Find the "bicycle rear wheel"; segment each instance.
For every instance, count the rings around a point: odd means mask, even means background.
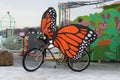
[[[26,53],[23,58],[23,63],[22,61],[23,67],[24,69],[30,72],[37,70],[42,64],[44,60],[44,53],[43,55],[44,51],[44,49],[43,51],[41,47],[41,49],[35,48],[32,49],[27,52]]]
[[[71,59],[69,57],[68,64],[69,68],[73,70],[74,71],[79,72],[84,70],[89,66],[90,62],[90,57],[87,51],[85,50],[82,54],[82,56],[78,59],[77,60]]]

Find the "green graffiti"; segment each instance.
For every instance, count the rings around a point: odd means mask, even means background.
[[[98,38],[90,47],[90,49],[94,49],[94,50],[91,55],[91,60],[120,60],[120,5],[112,5],[114,6],[104,7],[104,10],[100,13],[91,14],[88,16],[81,16],[77,17],[72,23],[77,23],[77,22],[79,18],[80,17],[84,20],[89,21],[90,23],[88,27],[94,30],[96,30],[94,31],[98,34]]]

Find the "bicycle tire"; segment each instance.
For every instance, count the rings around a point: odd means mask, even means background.
[[[84,70],[89,66],[90,62],[90,56],[86,50],[85,49],[84,53],[82,53],[81,57],[79,59],[75,60],[69,58],[68,61],[68,65],[71,70],[78,72],[80,72]]]
[[[35,48],[33,48],[28,51],[26,53],[23,58],[22,64],[24,69],[27,71],[31,72],[36,70],[43,64],[44,60],[44,53],[43,55],[44,51],[44,49],[43,51],[41,47],[41,49]],[[42,52],[41,53],[41,51],[42,51]]]

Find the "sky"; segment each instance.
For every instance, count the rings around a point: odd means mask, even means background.
[[[33,27],[40,26],[41,20],[42,14],[43,16],[44,10],[45,12],[47,8],[52,6],[53,7],[57,10],[55,11],[58,12],[58,2],[60,3],[65,2],[72,1],[70,0],[0,0],[0,21],[1,19],[7,12],[8,10],[10,13],[14,18],[16,22],[15,27],[18,28],[29,27]],[[71,20],[74,20],[77,16],[88,15],[92,13],[92,14],[96,12],[100,12],[103,10],[99,8],[96,8],[96,5],[90,5],[92,6],[87,6],[71,9]],[[86,1],[84,0],[71,0],[74,1]],[[88,1],[96,1],[94,0],[85,0]],[[120,1],[120,0],[113,0],[116,1]],[[101,4],[103,5],[106,3]],[[57,19],[58,21],[58,16]],[[106,4],[108,4],[107,2]]]

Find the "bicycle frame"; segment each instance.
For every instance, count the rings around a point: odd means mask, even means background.
[[[84,57],[82,58],[76,59],[78,60],[71,59],[67,56],[62,54],[61,53],[60,58],[57,59],[54,55],[51,49],[56,48],[53,46],[54,47],[49,47],[50,43],[51,45],[52,43],[51,44],[49,38],[47,42],[47,38],[45,39],[41,39],[42,43],[41,42],[41,46],[37,46],[34,48],[28,51],[23,58],[23,63],[22,61],[24,69],[30,72],[37,70],[43,63],[45,59],[45,54],[43,53],[46,53],[46,49],[48,51],[53,59],[56,63],[56,65],[54,67],[56,68],[57,65],[62,65],[60,64],[64,63],[68,64],[68,67],[72,70],[78,72],[85,70],[88,66],[90,62],[90,58],[89,57],[91,56],[89,56],[87,51],[85,49],[85,54],[87,58],[87,60],[85,62],[81,59],[84,59]],[[29,56],[29,52],[31,55],[31,51],[34,51],[35,49],[35,53],[36,52],[40,51],[38,54],[39,55],[32,56],[33,57]],[[81,65],[82,62],[83,66],[84,67],[78,66]],[[35,66],[32,65],[32,63],[34,63],[35,62]],[[40,53],[41,54],[43,55],[41,56],[39,56]],[[35,60],[37,59],[37,63]],[[40,59],[40,64],[39,62]],[[30,59],[32,60],[29,60]]]
[[[45,49],[48,50],[49,53],[50,53],[50,55],[51,55],[54,61],[56,61],[56,65],[57,63],[68,63],[66,61],[64,61],[66,57],[67,58],[66,60],[69,58],[67,56],[65,57],[65,55],[63,55],[61,53],[62,57],[59,58],[57,59],[55,57],[52,51],[50,50],[56,47],[51,47],[49,48],[49,45],[53,43],[50,43],[50,40],[46,44],[44,43],[44,47],[39,47],[39,49],[41,49],[43,53]],[[42,42],[44,42],[43,40]],[[43,55],[44,55],[44,54]],[[63,58],[62,58],[63,57]],[[61,58],[62,58],[62,59]]]

